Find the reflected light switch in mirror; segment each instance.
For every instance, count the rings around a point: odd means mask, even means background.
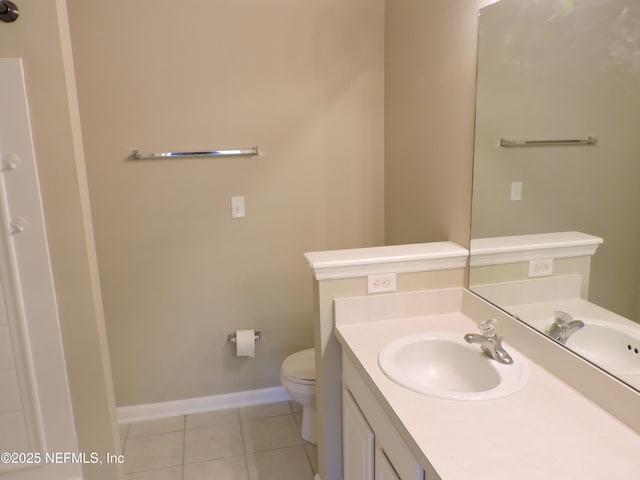
[[[510,197],[511,201],[520,201],[522,198],[522,182],[512,182],[511,185],[511,190]]]
[[[244,218],[246,215],[245,204],[245,200],[243,196],[231,196],[231,202],[232,218]]]

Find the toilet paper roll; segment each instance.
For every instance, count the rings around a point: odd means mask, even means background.
[[[252,329],[245,330],[236,330],[236,341],[237,357],[255,357],[255,331]]]

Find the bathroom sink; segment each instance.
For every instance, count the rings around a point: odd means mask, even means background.
[[[616,375],[640,375],[640,328],[637,329],[595,319],[585,319],[580,317],[585,326],[571,335],[566,342],[565,345],[578,354]]]
[[[510,365],[502,364],[483,353],[478,345],[465,343],[462,334],[425,332],[402,337],[386,345],[379,354],[378,359],[381,370],[394,382],[419,393],[441,398],[460,400],[474,400],[493,399],[509,395],[524,387],[529,377],[529,370],[525,359],[508,346],[505,347],[515,362]]]

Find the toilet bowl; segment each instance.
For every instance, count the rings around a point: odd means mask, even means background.
[[[287,391],[293,400],[303,406],[303,415],[301,433],[303,439],[311,443],[317,443],[316,436],[316,409],[315,396],[316,390],[315,386],[316,382],[315,369],[315,351],[313,348],[297,352],[287,357],[282,364],[280,374],[280,379],[283,386]]]

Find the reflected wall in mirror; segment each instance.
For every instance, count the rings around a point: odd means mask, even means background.
[[[640,388],[640,222],[640,139],[638,132],[640,116],[640,3],[632,0],[502,0],[481,10],[479,20],[477,97],[469,287],[635,387]],[[550,142],[501,147],[501,139],[520,142],[546,140]]]

